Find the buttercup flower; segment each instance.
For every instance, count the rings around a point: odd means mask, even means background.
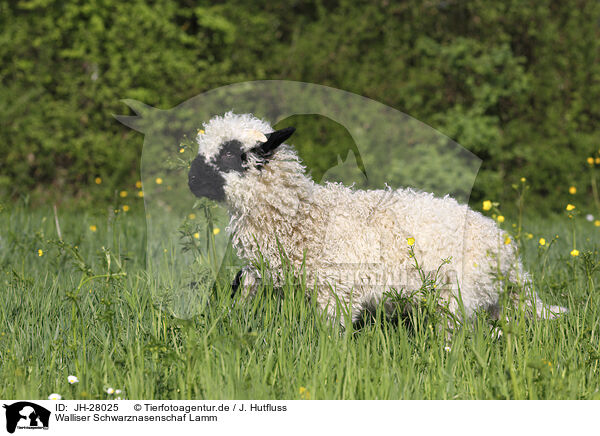
[[[546,244],[546,240],[544,238],[540,238],[539,241],[539,245],[544,246]]]
[[[160,184],[159,185],[163,183],[163,179],[159,177],[155,179],[156,184]]]
[[[124,212],[130,211],[128,210],[130,209],[128,205],[123,205],[122,208]]]
[[[39,257],[43,256],[43,251],[42,249],[38,249],[38,255]]]
[[[576,249],[574,249],[570,252],[571,256],[576,257],[579,255],[579,251]]]
[[[569,189],[569,193],[573,195],[574,194],[576,194],[577,190],[575,186],[570,186]]]
[[[195,239],[199,239],[200,236],[198,232],[197,232],[193,234],[193,236]]]
[[[96,225],[90,225],[89,227],[90,231],[95,232],[97,231],[97,229]]]
[[[505,220],[504,216],[500,215],[497,218],[497,220],[499,223],[503,223]]]
[[[140,191],[137,193],[138,197],[143,198],[144,196],[144,195],[143,191]]]
[[[142,185],[141,181],[136,181],[135,185],[137,189],[139,189],[143,186]]]
[[[592,157],[588,157],[587,160],[587,162],[589,165],[593,165],[594,163],[594,158]]]
[[[566,210],[569,211],[571,211],[575,209],[577,207],[573,206],[575,205],[569,204],[566,206]]]
[[[310,399],[310,394],[308,390],[304,387],[300,387],[299,389],[299,393],[302,399]]]
[[[96,177],[95,179],[95,183],[97,184],[101,184],[102,182],[102,181],[101,177]]]
[[[595,222],[594,220],[594,224],[596,227],[600,227],[600,220],[596,220]]]
[[[194,213],[190,213],[188,216],[188,218],[193,220],[194,218],[195,220],[196,216]]]
[[[505,246],[506,245],[510,244],[511,240],[511,238],[507,236],[504,241]]]
[[[121,198],[123,198],[127,197],[128,194],[127,191],[123,190],[122,192],[121,190],[119,194]]]
[[[179,152],[182,153],[186,152],[185,151],[185,149],[184,148],[180,148]]]
[[[523,183],[527,182],[526,181],[526,178],[524,177],[523,177],[519,180]]]
[[[487,200],[483,201],[483,210],[486,211],[490,210],[492,207],[492,202],[490,200]]]
[[[214,228],[213,229],[213,234],[216,235],[220,233],[220,229],[216,227]]]
[[[407,240],[407,244],[410,246],[414,245],[415,243],[415,238],[411,237],[410,236]]]

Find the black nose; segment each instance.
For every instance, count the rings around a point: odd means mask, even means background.
[[[204,197],[217,201],[223,201],[225,198],[224,186],[225,180],[221,174],[212,166],[206,163],[205,159],[202,155],[198,155],[192,163],[188,176],[188,185],[192,193],[196,196],[201,198]]]

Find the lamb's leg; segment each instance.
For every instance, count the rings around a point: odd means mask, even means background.
[[[341,297],[333,293],[333,291],[327,296],[320,296],[323,298],[317,300],[317,304],[319,308],[327,317],[332,323],[339,323],[343,329],[346,327],[347,316],[349,315],[350,321],[353,324],[360,319],[362,312],[361,306],[357,304],[350,304],[347,298]]]
[[[240,294],[242,298],[246,298],[253,297],[255,294],[259,284],[260,284],[260,274],[252,267],[247,266],[238,271],[231,285],[232,289],[231,297],[233,298],[241,286]]]

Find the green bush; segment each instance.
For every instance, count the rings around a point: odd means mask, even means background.
[[[0,193],[12,197],[37,191],[40,197],[74,195],[92,200],[106,199],[138,180],[142,135],[123,127],[112,116],[129,110],[119,101],[127,97],[166,109],[204,91],[234,82],[262,79],[288,79],[324,84],[370,97],[402,111],[438,129],[483,159],[483,164],[473,192],[472,202],[488,198],[505,202],[514,198],[510,185],[525,175],[532,186],[532,200],[541,210],[564,205],[569,184],[578,186],[578,195],[587,195],[586,156],[597,155],[600,114],[600,2],[548,1],[535,2],[447,1],[430,2],[310,1],[275,4],[265,1],[234,0],[225,2],[80,0],[68,2],[56,0],[0,1]],[[321,144],[327,129],[316,126],[310,144]],[[94,183],[96,176],[103,179],[101,186]]]

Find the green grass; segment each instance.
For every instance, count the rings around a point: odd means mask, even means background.
[[[138,210],[109,217],[88,212],[59,213],[64,245],[59,242],[51,208],[30,210],[21,205],[5,205],[0,215],[0,398],[46,399],[53,391],[68,399],[99,399],[115,397],[104,392],[109,387],[122,390],[122,398],[135,399],[544,399],[600,398],[600,379],[598,375],[600,306],[596,287],[600,230],[581,218],[575,218],[580,256],[571,257],[572,229],[566,217],[535,221],[524,227],[536,236],[522,242],[526,266],[533,272],[541,296],[547,303],[567,305],[571,313],[552,321],[529,319],[518,308],[506,311],[513,320],[509,325],[501,324],[503,335],[496,339],[485,315],[455,331],[449,343],[442,329],[430,328],[426,317],[411,324],[384,321],[379,313],[360,329],[344,329],[324,318],[298,287],[290,284],[280,293],[267,286],[250,303],[233,302],[225,285],[212,294],[199,314],[189,319],[177,319],[167,292],[146,269],[145,218]],[[542,235],[549,242],[556,233],[560,236],[550,247],[540,248],[537,242]],[[81,382],[69,386],[67,375],[76,375]],[[98,227],[95,233],[89,229],[91,223]]]

